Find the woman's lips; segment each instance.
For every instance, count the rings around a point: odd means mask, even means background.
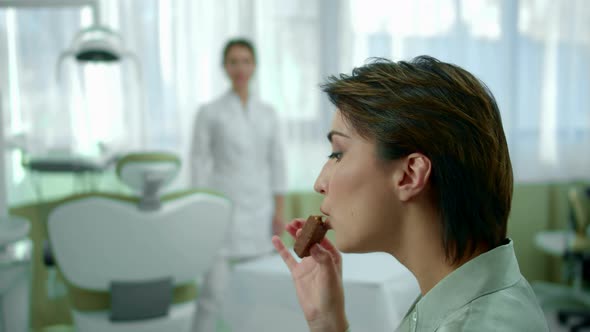
[[[324,222],[328,229],[332,229],[331,224],[329,217],[330,217],[328,213],[326,213],[320,206],[320,211],[324,216]]]
[[[327,228],[328,229],[332,229],[330,219],[326,218],[326,221],[325,219],[324,224]]]

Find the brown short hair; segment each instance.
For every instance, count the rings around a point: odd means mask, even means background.
[[[485,84],[464,69],[428,56],[419,56],[410,61],[391,62],[385,59],[376,59],[361,67],[353,69],[352,75],[331,76],[322,87],[332,101],[340,110],[343,116],[361,136],[376,141],[378,156],[385,160],[394,160],[416,152],[425,154],[432,161],[431,185],[433,189],[433,198],[439,209],[442,221],[442,238],[447,258],[453,262],[457,262],[481,245],[493,248],[501,244],[506,237],[507,223],[510,210],[513,186],[513,177],[510,157],[498,107],[492,94]]]

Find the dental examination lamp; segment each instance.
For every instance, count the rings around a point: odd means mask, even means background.
[[[125,48],[121,35],[107,26],[101,25],[97,13],[99,9],[95,9],[94,25],[84,28],[77,32],[69,48],[59,55],[56,65],[56,79],[58,83],[60,82],[62,67],[66,59],[73,58],[78,64],[82,65],[90,63],[99,64],[121,64],[123,60],[128,59],[133,63],[136,74],[135,77],[137,87],[139,87],[139,107],[142,112],[140,121],[144,124],[143,111],[145,107],[145,102],[142,91],[142,74],[140,61],[137,55]],[[140,135],[143,139],[145,133],[140,131]]]
[[[102,25],[93,25],[79,31],[74,38],[69,49],[65,50],[59,57],[56,66],[56,80],[60,80],[61,67],[63,63],[67,58],[72,57],[79,63],[112,63],[121,61],[127,57],[134,63],[137,74],[138,85],[141,81],[141,69],[138,57],[133,53],[124,48],[122,37],[112,29]]]

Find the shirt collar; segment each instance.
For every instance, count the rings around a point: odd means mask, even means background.
[[[241,101],[240,97],[236,94],[234,90],[230,88],[226,93],[226,95],[231,102],[236,105],[242,107]],[[257,96],[252,90],[251,86],[248,93],[248,100],[246,106],[248,108],[254,103]]]
[[[438,327],[446,317],[477,298],[490,293],[512,286],[522,278],[514,252],[513,243],[509,238],[508,243],[497,247],[476,257],[464,264],[444,278],[415,304],[417,315],[417,323],[418,331],[422,328],[430,329]]]

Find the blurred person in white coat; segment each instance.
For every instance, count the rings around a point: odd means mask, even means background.
[[[278,120],[275,111],[251,92],[250,82],[256,67],[256,55],[254,47],[250,41],[243,39],[232,39],[225,45],[223,52],[223,67],[232,84],[231,90],[199,109],[194,123],[191,150],[191,186],[212,189],[226,195],[233,202],[233,217],[224,251],[204,280],[199,292],[193,332],[215,332],[230,271],[230,263],[254,258],[273,252],[270,240],[273,235],[279,235],[284,231],[283,211],[286,183],[285,164]]]

